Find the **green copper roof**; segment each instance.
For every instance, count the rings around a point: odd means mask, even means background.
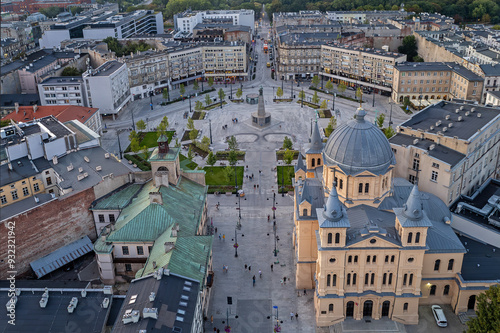
[[[168,142],[168,139],[166,135],[162,134],[158,139],[157,142]]]
[[[101,199],[94,205],[92,209],[97,210],[122,209],[127,206],[133,197],[140,189],[142,185],[133,184],[121,189],[114,193]]]
[[[194,279],[200,282],[201,289],[205,284],[204,278],[205,279],[207,267],[210,261],[211,251],[213,236],[192,236],[188,237],[179,237],[177,241],[168,265],[168,269],[173,273]]]
[[[177,237],[171,236],[172,229],[174,225],[172,224],[160,237],[156,239],[144,268],[139,270],[136,274],[136,279],[151,273],[156,269],[153,267],[153,263],[156,263],[156,267],[163,267],[167,266],[170,261],[171,256],[174,250],[172,250],[165,254],[165,242],[177,242]]]
[[[174,147],[169,147],[169,151],[161,156],[158,153],[158,148],[155,148],[150,157],[148,160],[149,162],[154,161],[172,161],[176,160],[180,151],[180,148]]]

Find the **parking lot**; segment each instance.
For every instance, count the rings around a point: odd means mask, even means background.
[[[448,332],[453,333],[463,332],[467,327],[461,323],[457,315],[454,314],[450,305],[440,305],[444,312],[448,322],[448,326],[444,328],[438,327],[435,320],[431,310],[431,305],[427,305],[423,306],[419,306],[419,325],[405,325],[407,333],[444,333]]]

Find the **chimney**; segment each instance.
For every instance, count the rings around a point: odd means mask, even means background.
[[[165,245],[165,253],[168,253],[169,252],[174,248],[175,244],[174,242],[165,242],[164,247]]]
[[[33,104],[33,110],[35,114],[38,108],[38,106],[36,103],[34,106]]]
[[[16,115],[18,113],[19,109],[19,103],[17,102],[15,102],[15,109]]]
[[[158,204],[163,205],[163,201],[161,192],[157,191],[159,192],[150,192],[149,195],[150,200],[150,204]]]

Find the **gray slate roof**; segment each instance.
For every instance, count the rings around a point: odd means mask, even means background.
[[[500,283],[500,247],[496,247],[484,244],[464,236],[460,236],[459,239],[467,250],[463,258],[461,275],[464,280],[469,281],[479,281],[477,280],[488,281],[495,280]]]
[[[310,140],[309,148],[306,154],[310,153],[313,154],[317,154],[322,152],[323,148],[323,144],[318,125],[317,120],[315,122]]]
[[[303,170],[305,173],[306,169],[306,166],[304,164],[302,155],[299,151],[297,163],[294,168],[294,172],[297,172],[299,170]]]
[[[302,181],[303,186],[297,185],[295,189],[296,200],[299,204],[305,201],[309,202],[311,205],[311,216],[306,216],[302,219],[312,220],[317,218],[316,213],[316,208],[322,208],[324,204],[324,192],[323,187],[319,179],[315,178],[307,178]],[[297,216],[301,219],[302,212],[298,211]]]

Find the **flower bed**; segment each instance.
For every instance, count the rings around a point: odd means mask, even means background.
[[[229,156],[229,151],[218,151],[217,153],[216,151],[216,156],[217,160],[228,160]],[[243,151],[236,151],[237,159],[240,160],[244,160],[245,158],[245,152]]]

